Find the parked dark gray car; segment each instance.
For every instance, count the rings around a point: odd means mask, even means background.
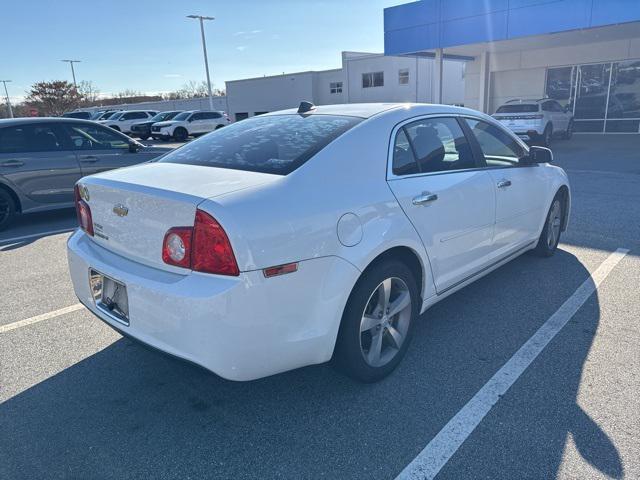
[[[0,230],[8,226],[17,214],[72,207],[74,203],[73,193],[75,183],[83,176],[148,161],[171,150],[167,148],[145,146],[121,133],[91,121],[65,118],[21,118],[0,120]]]

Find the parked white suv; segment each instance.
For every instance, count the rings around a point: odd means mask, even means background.
[[[500,106],[493,117],[523,139],[540,142],[544,146],[549,146],[553,136],[561,135],[565,139],[571,138],[573,131],[573,116],[571,112],[561,106],[556,100],[546,98],[537,100],[524,100],[520,99],[512,100]]]
[[[131,126],[135,123],[141,122],[154,116],[159,112],[155,111],[132,110],[127,110],[116,113],[106,120],[101,120],[97,122],[128,135],[131,131]]]
[[[203,111],[199,110],[182,112],[169,121],[158,122],[152,125],[151,130],[151,136],[155,139],[161,139],[166,140],[173,139],[177,141],[184,141],[190,136],[197,136],[205,134],[229,124],[230,120],[225,112],[217,111]]]

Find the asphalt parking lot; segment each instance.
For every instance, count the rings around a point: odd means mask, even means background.
[[[434,471],[442,479],[640,478],[640,139],[636,136],[576,136],[569,142],[557,140],[553,146],[557,163],[568,170],[573,190],[572,220],[556,255],[546,260],[525,254],[441,302],[423,314],[409,352],[395,373],[380,383],[365,386],[347,379],[327,365],[314,366],[247,383],[228,382],[201,369],[147,349],[115,333],[77,305],[67,270],[65,242],[76,222],[73,210],[24,217],[0,238],[0,479],[214,478],[394,478],[403,472],[407,479]],[[486,389],[544,324],[565,320],[527,365],[519,364],[505,373],[518,372],[488,405],[482,398]],[[438,468],[430,467],[429,454],[443,460]]]

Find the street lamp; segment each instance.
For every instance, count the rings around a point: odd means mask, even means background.
[[[7,88],[7,83],[11,82],[11,80],[0,80],[4,85],[5,92],[7,105],[9,113],[10,118],[13,118],[13,113]]]
[[[213,110],[213,99],[209,69],[207,54],[203,20],[214,20],[215,17],[202,16],[198,15],[188,15],[187,18],[198,19],[200,23],[202,42],[207,80],[210,110]]]
[[[71,69],[73,80],[74,85],[77,91],[77,86],[74,68],[73,64],[75,63],[79,63],[82,61],[78,60],[75,60],[65,59],[60,61],[64,62],[69,63],[71,67]]]

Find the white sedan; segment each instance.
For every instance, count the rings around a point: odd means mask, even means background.
[[[469,109],[437,105],[405,104],[358,104],[316,107],[303,101],[300,108],[255,117],[217,131],[185,145],[153,162],[83,178],[75,188],[80,229],[68,239],[68,263],[77,297],[91,312],[116,330],[149,345],[202,366],[229,380],[250,380],[333,359],[348,375],[366,382],[382,379],[396,367],[406,352],[418,316],[435,303],[530,249],[543,256],[552,256],[569,218],[570,192],[566,172],[552,164],[549,149],[528,146],[489,116]]]

